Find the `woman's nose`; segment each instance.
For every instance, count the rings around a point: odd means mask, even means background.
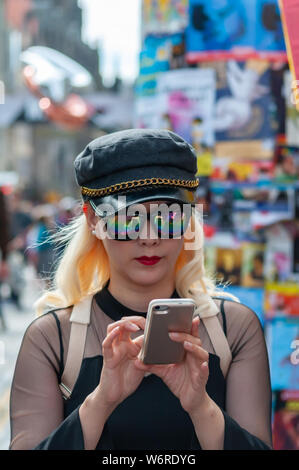
[[[160,240],[155,232],[155,231],[149,220],[145,223],[140,232],[140,234],[138,238],[138,242],[145,245],[150,246],[161,243],[160,242]]]

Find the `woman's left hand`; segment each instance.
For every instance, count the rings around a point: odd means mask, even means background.
[[[183,343],[186,353],[183,361],[177,364],[157,365],[146,365],[138,359],[136,361],[136,367],[148,372],[153,373],[161,378],[171,391],[180,401],[183,408],[190,414],[199,409],[207,400],[206,385],[209,374],[208,362],[209,356],[208,352],[201,347],[201,341],[199,337],[199,324],[200,320],[198,316],[193,319],[191,333],[169,333],[171,340]]]

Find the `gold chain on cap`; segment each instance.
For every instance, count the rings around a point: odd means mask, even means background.
[[[162,178],[145,178],[147,179],[134,180],[126,182],[118,183],[114,185],[107,187],[99,189],[92,189],[84,187],[81,188],[82,195],[93,197],[100,197],[104,196],[108,194],[112,194],[119,191],[149,185],[160,185],[177,186],[187,188],[196,188],[199,184],[199,180],[185,180]]]

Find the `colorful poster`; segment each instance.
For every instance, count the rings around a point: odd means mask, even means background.
[[[251,215],[252,226],[255,231],[264,227],[271,226],[281,221],[287,222],[294,218],[294,188],[283,189],[275,188],[275,186],[268,190],[260,191],[260,199],[255,203],[254,210],[252,210]],[[287,240],[283,240],[282,244],[287,243],[288,237]],[[271,243],[277,243],[273,239]],[[272,244],[268,244],[269,247]]]
[[[215,275],[216,261],[217,250],[215,246],[205,243],[204,246],[204,263],[205,267],[206,275],[214,279]]]
[[[256,0],[256,21],[254,25],[256,29],[255,42],[255,48],[257,53],[257,57],[264,58],[278,62],[283,61],[287,62],[287,54],[282,22],[280,15],[279,0]],[[248,0],[247,6],[247,10],[254,7],[252,0]],[[245,0],[239,0],[243,3]]]
[[[269,60],[286,60],[286,51],[279,9],[277,0],[236,0],[232,2],[228,0],[189,0],[189,14],[190,20],[186,31],[187,47],[187,60],[191,63],[207,60],[225,60],[233,58],[239,60],[245,60],[249,58],[261,58]]]
[[[197,176],[209,176],[212,172],[212,148],[214,143],[213,112],[215,100],[215,77],[214,70],[210,69],[199,70],[199,69],[184,68],[153,74],[152,80],[139,82],[139,95],[136,96],[135,105],[134,126],[138,128],[162,128],[171,130],[180,135],[193,146],[197,154]]]
[[[295,206],[294,213],[295,211],[294,218],[297,220],[299,220],[299,188],[297,187],[294,192],[294,200]]]
[[[212,179],[216,181],[228,181],[244,183],[245,182],[272,181],[274,170],[274,162],[270,160],[260,161],[235,158],[227,158],[215,157],[213,160],[213,170],[211,176]]]
[[[171,33],[185,30],[188,23],[188,0],[143,0],[142,5],[142,13],[143,35],[153,34]]]
[[[277,318],[266,324],[265,334],[268,351],[271,377],[272,390],[290,389],[299,390],[298,343],[299,345],[299,318],[285,318],[281,319]]]
[[[245,62],[239,62],[234,60],[215,62],[205,62],[199,65],[199,69],[214,68],[216,76],[216,100],[213,118],[213,125],[215,132],[215,157],[224,157],[242,161],[271,159],[273,155],[275,133],[277,128],[277,119],[274,119],[272,110],[275,106],[271,90],[271,73],[268,62],[261,60],[251,59]]]
[[[223,293],[229,293],[233,295],[243,304],[250,308],[258,317],[263,328],[264,325],[264,288],[252,288],[240,286],[229,286],[223,289]]]
[[[292,80],[292,76],[290,70],[284,72],[284,88],[285,92],[286,112],[286,122],[285,126],[286,140],[286,145],[291,146],[299,147],[299,106],[296,108],[296,101],[298,100],[299,105],[299,94],[297,99],[295,99],[293,93]]]
[[[184,52],[185,48],[184,43],[184,38],[181,33],[160,37],[149,36],[145,39],[143,48],[140,54],[140,68],[135,90],[136,96],[152,96],[156,91],[156,82],[158,74],[173,69],[184,66]]]
[[[200,143],[202,142],[200,141],[197,143],[195,136],[195,131],[193,134],[193,144],[196,149],[196,145],[199,147],[197,151],[197,175],[198,177],[203,176],[203,177],[207,176],[211,176],[211,175],[213,171],[213,149],[210,147]]]
[[[153,128],[151,129],[162,127],[167,129],[167,122],[165,125],[161,124],[161,119],[160,115],[158,111],[159,102],[156,95],[151,96],[141,96],[135,98],[134,107],[134,127],[137,128]]]
[[[296,227],[296,231],[293,246],[293,268],[292,270],[296,278],[299,280],[299,223]]]
[[[221,191],[220,193],[213,191],[211,195],[211,202],[209,218],[210,221],[213,226],[217,227],[217,230],[222,231],[227,231],[231,233],[231,229],[233,225],[233,201],[234,203],[233,195],[233,191],[229,190]]]
[[[250,60],[244,63],[233,61],[229,61],[225,66],[225,79],[217,90],[215,117],[215,128],[217,141],[259,140],[273,138],[274,134],[274,130],[271,125],[270,106],[272,101],[270,83],[269,63],[262,61]],[[239,157],[247,157],[241,154]]]
[[[273,450],[299,450],[299,390],[281,390],[274,393],[274,412],[272,433],[273,441]]]
[[[263,187],[256,187],[252,186],[247,188],[240,187],[238,191],[235,192],[234,204],[234,208],[246,210],[254,210],[262,212],[273,211],[273,212],[282,213],[282,218],[288,215],[294,216],[294,193],[293,188],[281,188],[272,184],[270,184]]]
[[[177,133],[191,144],[199,154],[203,152],[203,147],[211,147],[214,143],[213,112],[215,101],[215,77],[214,70],[210,69],[194,69],[188,68],[182,69],[174,70],[160,74],[157,80],[157,95],[159,102],[159,110],[164,120],[168,119],[169,129]]]
[[[288,183],[293,183],[299,181],[299,147],[295,147],[283,145],[279,145],[275,147],[274,158],[274,173],[273,178],[275,182]]]
[[[242,261],[241,282],[242,286],[247,287],[263,287],[264,283],[264,251],[265,247],[263,244],[247,243],[243,243],[242,246]]]
[[[299,316],[299,283],[292,283],[265,283],[265,318],[270,319],[280,317]]]
[[[288,69],[288,63],[281,63],[279,64],[272,64],[271,71],[271,92],[273,99],[273,117],[276,134],[279,136],[285,136],[286,130],[286,95],[287,91],[284,86],[285,80],[285,74]]]
[[[266,236],[266,243],[264,267],[264,272],[265,280],[272,282],[286,282],[290,280],[290,276],[292,272],[293,260],[292,262],[293,254],[293,240],[292,235],[287,228],[282,225],[284,224],[275,224],[267,229]]]
[[[295,208],[295,192],[293,188],[280,188],[270,183],[262,187],[256,186],[252,183],[240,182],[221,181],[213,180],[211,183],[211,212],[209,216],[212,223],[220,229],[226,229],[231,230],[233,225],[238,239],[246,239],[246,233],[249,237],[248,240],[254,241],[256,237],[255,231],[260,229],[267,228],[281,221],[287,222],[294,218]]]
[[[298,54],[299,50],[298,31],[299,5],[297,0],[279,0],[279,4],[281,12],[282,23],[286,46],[289,64],[291,72],[291,86],[292,92],[293,102],[299,112],[299,93],[298,89],[299,79],[299,65]]]
[[[233,230],[238,240],[250,241],[248,240],[256,241],[256,234],[253,230],[250,211],[242,211],[234,210],[232,215],[233,225]]]
[[[232,285],[241,285],[241,277],[242,255],[242,249],[237,249],[223,248],[217,247],[216,256],[216,269],[217,277],[221,283]]]

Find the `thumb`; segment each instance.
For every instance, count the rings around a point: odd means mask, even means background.
[[[207,361],[204,361],[200,366],[200,370],[202,377],[202,379],[206,382],[207,382],[209,375],[209,366]]]
[[[137,345],[141,350],[142,344],[143,346],[144,335],[142,335],[144,334],[140,335],[136,338],[133,341],[134,344]]]

